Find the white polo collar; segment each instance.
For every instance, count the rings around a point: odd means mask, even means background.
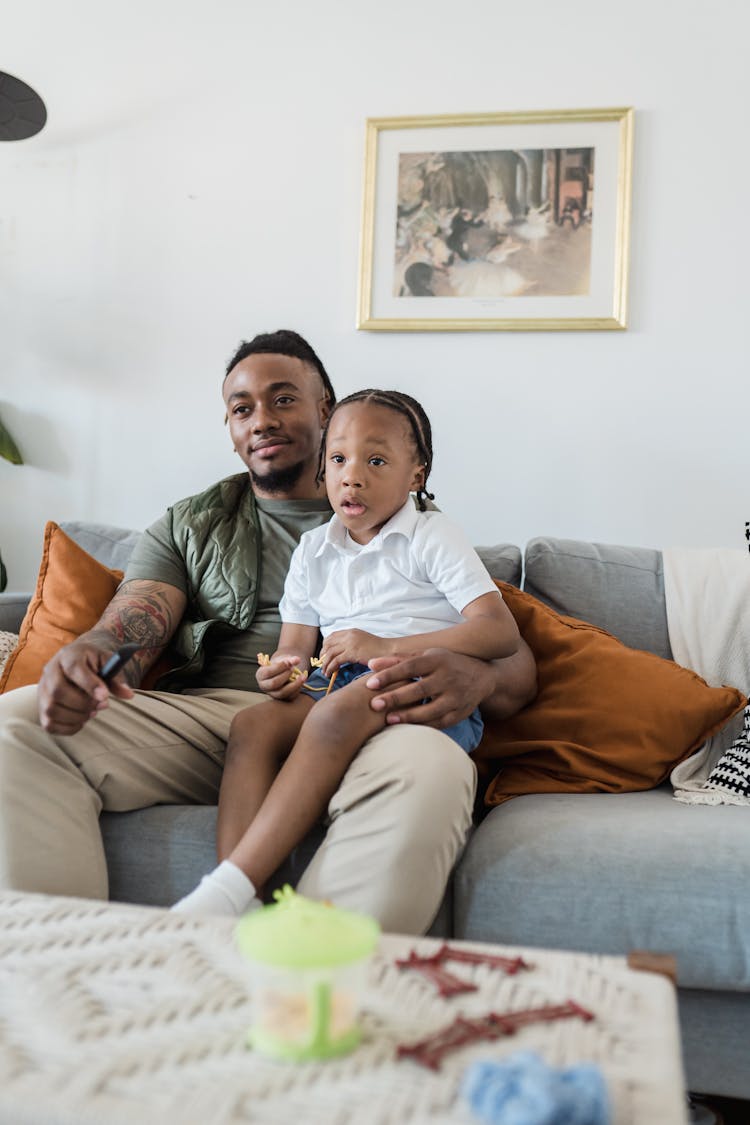
[[[395,534],[400,534],[409,539],[412,535],[419,519],[419,513],[410,494],[406,502],[383,527],[378,534],[367,544],[362,547],[362,551],[378,549],[387,536]],[[339,550],[344,550],[347,536],[347,529],[335,513],[325,526],[326,530],[324,538],[314,557],[320,557],[330,547]]]

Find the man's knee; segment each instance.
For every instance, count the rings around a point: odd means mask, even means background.
[[[358,773],[370,784],[377,778],[376,785],[390,787],[399,805],[399,818],[404,820],[404,833],[418,837],[420,832],[429,837],[432,825],[439,835],[442,823],[459,822],[469,828],[476,787],[476,769],[469,755],[443,732],[413,724],[393,724],[369,739],[350,769],[356,792]]]
[[[39,721],[37,694],[37,685],[27,685],[2,694],[0,694],[0,740],[2,736],[1,732],[5,723],[13,719],[20,719],[38,725]]]
[[[405,725],[397,737],[403,753],[407,754],[412,775],[411,800],[413,815],[423,823],[428,817],[437,822],[436,829],[441,832],[439,821],[459,823],[467,830],[470,824],[476,788],[476,769],[470,757],[453,739],[434,729]],[[395,738],[391,735],[392,745]]]
[[[28,685],[0,695],[0,786],[4,787],[11,772],[15,775],[20,771],[28,772],[34,753],[37,737],[40,733],[37,703],[37,685]]]
[[[386,725],[383,731],[376,734],[367,743],[368,747],[372,747],[379,760],[384,763],[390,762],[410,765],[421,774],[439,778],[446,773],[452,776],[472,777],[475,771],[471,758],[456,742],[440,730],[416,724],[399,723]]]
[[[406,933],[424,933],[436,914],[451,871],[471,825],[476,773],[472,759],[454,742],[440,731],[409,724],[396,724],[367,740],[328,806],[332,821],[326,840],[300,881],[301,892],[329,899],[376,916],[384,928]],[[367,880],[362,881],[362,869],[368,872]]]

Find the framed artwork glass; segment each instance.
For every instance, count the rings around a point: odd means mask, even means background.
[[[625,329],[626,325],[633,119],[632,108],[611,108],[368,119],[367,128],[357,325],[359,329],[392,331]]]

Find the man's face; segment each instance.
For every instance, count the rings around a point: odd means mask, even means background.
[[[315,481],[322,426],[328,412],[328,404],[318,371],[298,358],[272,354],[255,354],[236,364],[225,379],[223,393],[230,433],[237,452],[249,471],[255,493],[262,498],[310,498],[321,494]]]

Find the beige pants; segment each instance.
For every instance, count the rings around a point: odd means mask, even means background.
[[[128,811],[161,803],[216,804],[230,723],[237,710],[263,700],[259,694],[225,689],[182,694],[139,691],[131,702],[114,701],[74,736],[50,736],[39,727],[35,686],[0,695],[0,888],[97,898],[108,896],[107,868],[98,821],[100,811]],[[439,906],[451,870],[471,824],[476,771],[470,757],[442,732],[407,724],[390,727],[371,739],[355,758],[328,807],[328,833],[298,885],[301,892],[374,915],[386,930],[416,934],[428,928]]]

